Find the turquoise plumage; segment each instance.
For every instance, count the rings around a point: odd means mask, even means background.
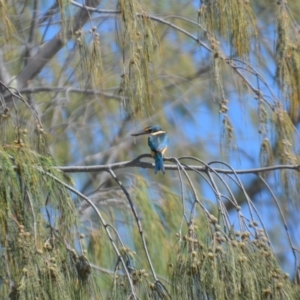
[[[154,126],[149,126],[144,129],[140,132],[132,134],[132,136],[136,136],[140,135],[149,134],[148,140],[148,144],[151,150],[152,156],[154,158],[155,162],[155,168],[154,170],[156,175],[160,170],[164,175],[165,171],[163,160],[164,153],[166,152],[168,145],[169,140],[166,131],[163,131],[161,127],[158,125],[152,125]]]

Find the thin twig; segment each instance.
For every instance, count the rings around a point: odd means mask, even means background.
[[[15,97],[22,101],[33,113],[37,121],[42,128],[42,124],[41,122],[38,114],[35,108],[27,102],[27,100],[20,94],[19,90],[16,89],[12,87],[10,87],[5,84],[1,81],[0,80],[0,85],[2,85],[8,92],[11,97],[12,95],[12,100]],[[13,103],[15,106],[14,102],[13,100]],[[16,92],[13,92],[14,91]],[[16,112],[17,114],[17,111]]]
[[[290,246],[294,257],[295,263],[295,273],[297,272],[298,264],[297,254],[296,254],[295,250],[296,250],[294,246],[293,245],[292,238],[291,238],[287,223],[283,212],[282,211],[280,207],[279,202],[273,192],[269,185],[264,179],[263,177],[259,175],[259,177],[264,184],[274,200],[275,203],[277,207],[281,218],[284,225],[285,230],[287,235]]]
[[[32,212],[34,224],[33,222],[34,235],[35,247],[37,250],[37,225],[35,213],[33,204],[31,198],[31,197],[28,190],[26,190],[27,197],[30,204],[30,205]]]
[[[36,167],[37,170],[43,174],[47,175],[48,176],[75,194],[89,203],[96,213],[100,220],[104,228],[112,246],[123,266],[124,272],[125,272],[128,279],[133,297],[137,300],[138,298],[136,294],[135,293],[135,289],[132,280],[125,263],[122,256],[119,251],[117,246],[114,241],[110,231],[109,228],[109,223],[108,225],[100,212],[94,203],[87,197],[71,186],[65,183],[59,179],[55,176],[49,173],[38,167]]]
[[[40,86],[38,87],[24,88],[19,90],[19,93],[22,94],[40,93],[45,92],[52,92],[59,93],[57,92],[76,93],[90,95],[100,95],[106,99],[110,99],[123,100],[128,98],[124,97],[126,98],[117,95],[105,92],[95,89],[84,89],[67,86],[60,87],[60,86],[53,87],[45,86]],[[7,94],[3,96],[5,97],[3,98],[7,98],[11,96]]]
[[[139,231],[142,241],[143,246],[146,254],[149,265],[151,269],[151,271],[156,282],[158,280],[149,254],[145,239],[141,223],[136,210],[134,206],[133,202],[127,190],[122,183],[117,177],[114,172],[110,169],[108,169],[108,171],[111,175],[112,177],[120,187],[124,193],[129,203],[134,216],[136,222],[138,226]]]
[[[187,225],[188,223],[188,222],[185,210],[185,206],[184,191],[184,187],[182,178],[181,171],[183,167],[180,162],[177,158],[173,158],[177,165],[179,177],[181,189],[181,198],[182,202],[183,216],[180,223],[180,228],[178,234],[179,232],[179,241],[181,244],[182,240],[182,233],[183,221],[185,218]]]

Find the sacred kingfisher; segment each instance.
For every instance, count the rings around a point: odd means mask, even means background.
[[[161,127],[157,125],[152,125],[154,126],[149,126],[141,131],[130,135],[135,136],[137,136],[147,134],[149,134],[148,139],[148,144],[151,150],[152,157],[154,158],[155,162],[155,173],[156,175],[158,171],[160,171],[164,174],[165,172],[163,160],[164,153],[166,152],[169,140],[166,131],[163,131]]]

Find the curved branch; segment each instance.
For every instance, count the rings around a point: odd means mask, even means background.
[[[158,280],[150,257],[146,243],[143,229],[139,218],[136,210],[133,204],[133,202],[127,190],[122,183],[117,177],[114,172],[110,169],[109,168],[109,172],[112,177],[116,182],[122,190],[126,197],[129,203],[134,216],[136,222],[138,227],[140,236],[141,236],[142,242],[147,259],[153,276],[156,283]]]
[[[122,256],[115,242],[109,229],[110,229],[111,226],[107,223],[95,204],[87,197],[71,186],[65,183],[55,176],[44,170],[38,167],[36,167],[37,170],[43,174],[44,174],[51,178],[55,181],[60,184],[73,193],[78,196],[82,199],[88,202],[91,207],[92,207],[99,218],[104,228],[112,246],[115,252],[122,264],[124,271],[125,272],[129,282],[131,290],[131,295],[132,295],[134,299],[138,299],[137,295],[135,293],[135,289],[130,275],[126,265]]]

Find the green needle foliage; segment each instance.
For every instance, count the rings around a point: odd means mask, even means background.
[[[232,48],[232,52],[236,52],[239,56],[248,56],[252,46],[251,43],[257,34],[256,26],[254,20],[253,12],[248,0],[231,0],[227,1],[223,0],[218,1],[214,0],[204,0],[201,4],[198,14],[199,23],[204,26],[209,34],[214,33],[221,34],[219,35],[230,41],[230,45]]]
[[[100,292],[95,286],[91,277],[91,266],[84,252],[76,251],[74,241],[79,240],[78,229],[78,213],[70,194],[63,183],[72,185],[71,179],[55,168],[55,161],[48,155],[38,153],[20,138],[21,131],[25,141],[27,134],[27,129],[17,130],[16,140],[11,139],[12,135],[6,134],[6,143],[0,146],[0,250],[1,254],[0,267],[1,288],[0,293],[2,299],[83,299]],[[46,145],[46,134],[39,125],[35,132],[37,145]],[[14,129],[11,122],[5,125],[8,132],[12,133]],[[7,118],[2,118],[2,125],[7,122]]]
[[[66,178],[59,172],[54,169],[54,163],[51,158],[38,155],[29,149],[16,145],[1,147],[1,192],[0,205],[1,253],[3,258],[1,262],[2,296],[7,295],[12,299],[81,299],[81,295],[88,293],[89,285],[90,266],[84,255],[79,256],[73,247],[74,239],[76,235],[76,213],[73,201],[65,188],[41,171],[46,171],[60,180]],[[43,213],[43,208],[48,211]]]
[[[0,299],[17,300],[183,299],[216,300],[282,300],[300,300],[299,176],[300,70],[300,1],[240,0],[203,0],[198,2],[182,0],[88,0],[82,1],[0,0]],[[146,136],[132,138],[130,134],[152,124],[158,124],[169,133],[170,144],[164,160],[166,173],[155,175]]]
[[[205,236],[205,240],[198,239],[199,230],[195,225],[191,225],[183,239],[181,248],[172,266],[173,271],[172,274],[173,278],[175,299],[206,299],[208,298],[217,299],[296,299],[300,290],[294,288],[290,282],[288,274],[283,273],[267,242],[267,240],[262,231],[254,227],[257,238],[250,240],[250,232],[236,232],[228,236],[219,230],[219,224],[214,225],[213,233],[206,235],[201,232],[201,236]],[[211,219],[211,224],[215,221]]]

